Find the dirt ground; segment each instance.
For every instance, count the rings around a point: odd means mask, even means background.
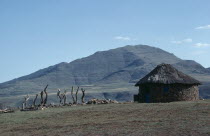
[[[22,112],[18,111],[14,113],[0,114],[0,135],[3,136],[67,136],[71,135],[88,136],[127,136],[175,136],[210,136],[210,100],[203,100],[205,101],[185,102],[162,103],[150,104],[132,103],[116,104],[96,105],[74,106],[69,107],[49,108],[44,110],[36,111]]]

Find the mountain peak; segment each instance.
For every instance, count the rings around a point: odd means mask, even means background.
[[[26,76],[21,77],[11,81],[0,84],[0,94],[4,91],[4,95],[15,94],[25,94],[25,90],[26,91],[30,90],[31,93],[35,92],[40,89],[48,83],[52,89],[63,88],[67,88],[72,85],[87,85],[100,83],[125,82],[133,82],[140,79],[148,73],[158,65],[158,64],[165,63],[176,65],[180,70],[191,72],[194,70],[205,72],[202,67],[198,64],[194,62],[188,61],[184,61],[178,58],[172,54],[158,48],[145,45],[129,45],[122,47],[105,51],[97,52],[87,57],[75,60],[69,63],[63,62],[38,71]],[[188,69],[189,64],[193,69]]]

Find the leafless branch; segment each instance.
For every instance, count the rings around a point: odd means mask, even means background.
[[[35,107],[36,106],[36,102],[38,95],[39,94],[36,94],[35,99],[33,101],[33,106]]]
[[[82,95],[81,99],[82,103],[85,103],[84,99],[85,95],[85,90],[82,88],[81,87]]]
[[[44,105],[48,104],[47,103],[48,98],[48,94],[46,90],[47,90],[48,86],[49,85],[47,85],[44,90],[45,96],[46,94],[43,104]]]
[[[79,88],[78,86],[75,96],[76,100],[75,99],[75,104],[77,104],[77,99]]]
[[[74,105],[76,103],[75,100],[73,93],[74,87],[73,89],[73,85],[72,87],[71,94],[73,102]]]

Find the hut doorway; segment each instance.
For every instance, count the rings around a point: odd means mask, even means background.
[[[150,91],[149,87],[145,87],[145,101],[146,103],[150,103],[151,99]]]

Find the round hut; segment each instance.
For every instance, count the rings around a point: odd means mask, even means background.
[[[150,103],[161,102],[183,101],[189,101],[198,100],[199,98],[199,90],[198,85],[202,84],[197,80],[179,71],[169,64],[163,64],[159,65],[147,75],[134,85],[139,87],[139,91],[138,95],[134,95],[134,101]]]

